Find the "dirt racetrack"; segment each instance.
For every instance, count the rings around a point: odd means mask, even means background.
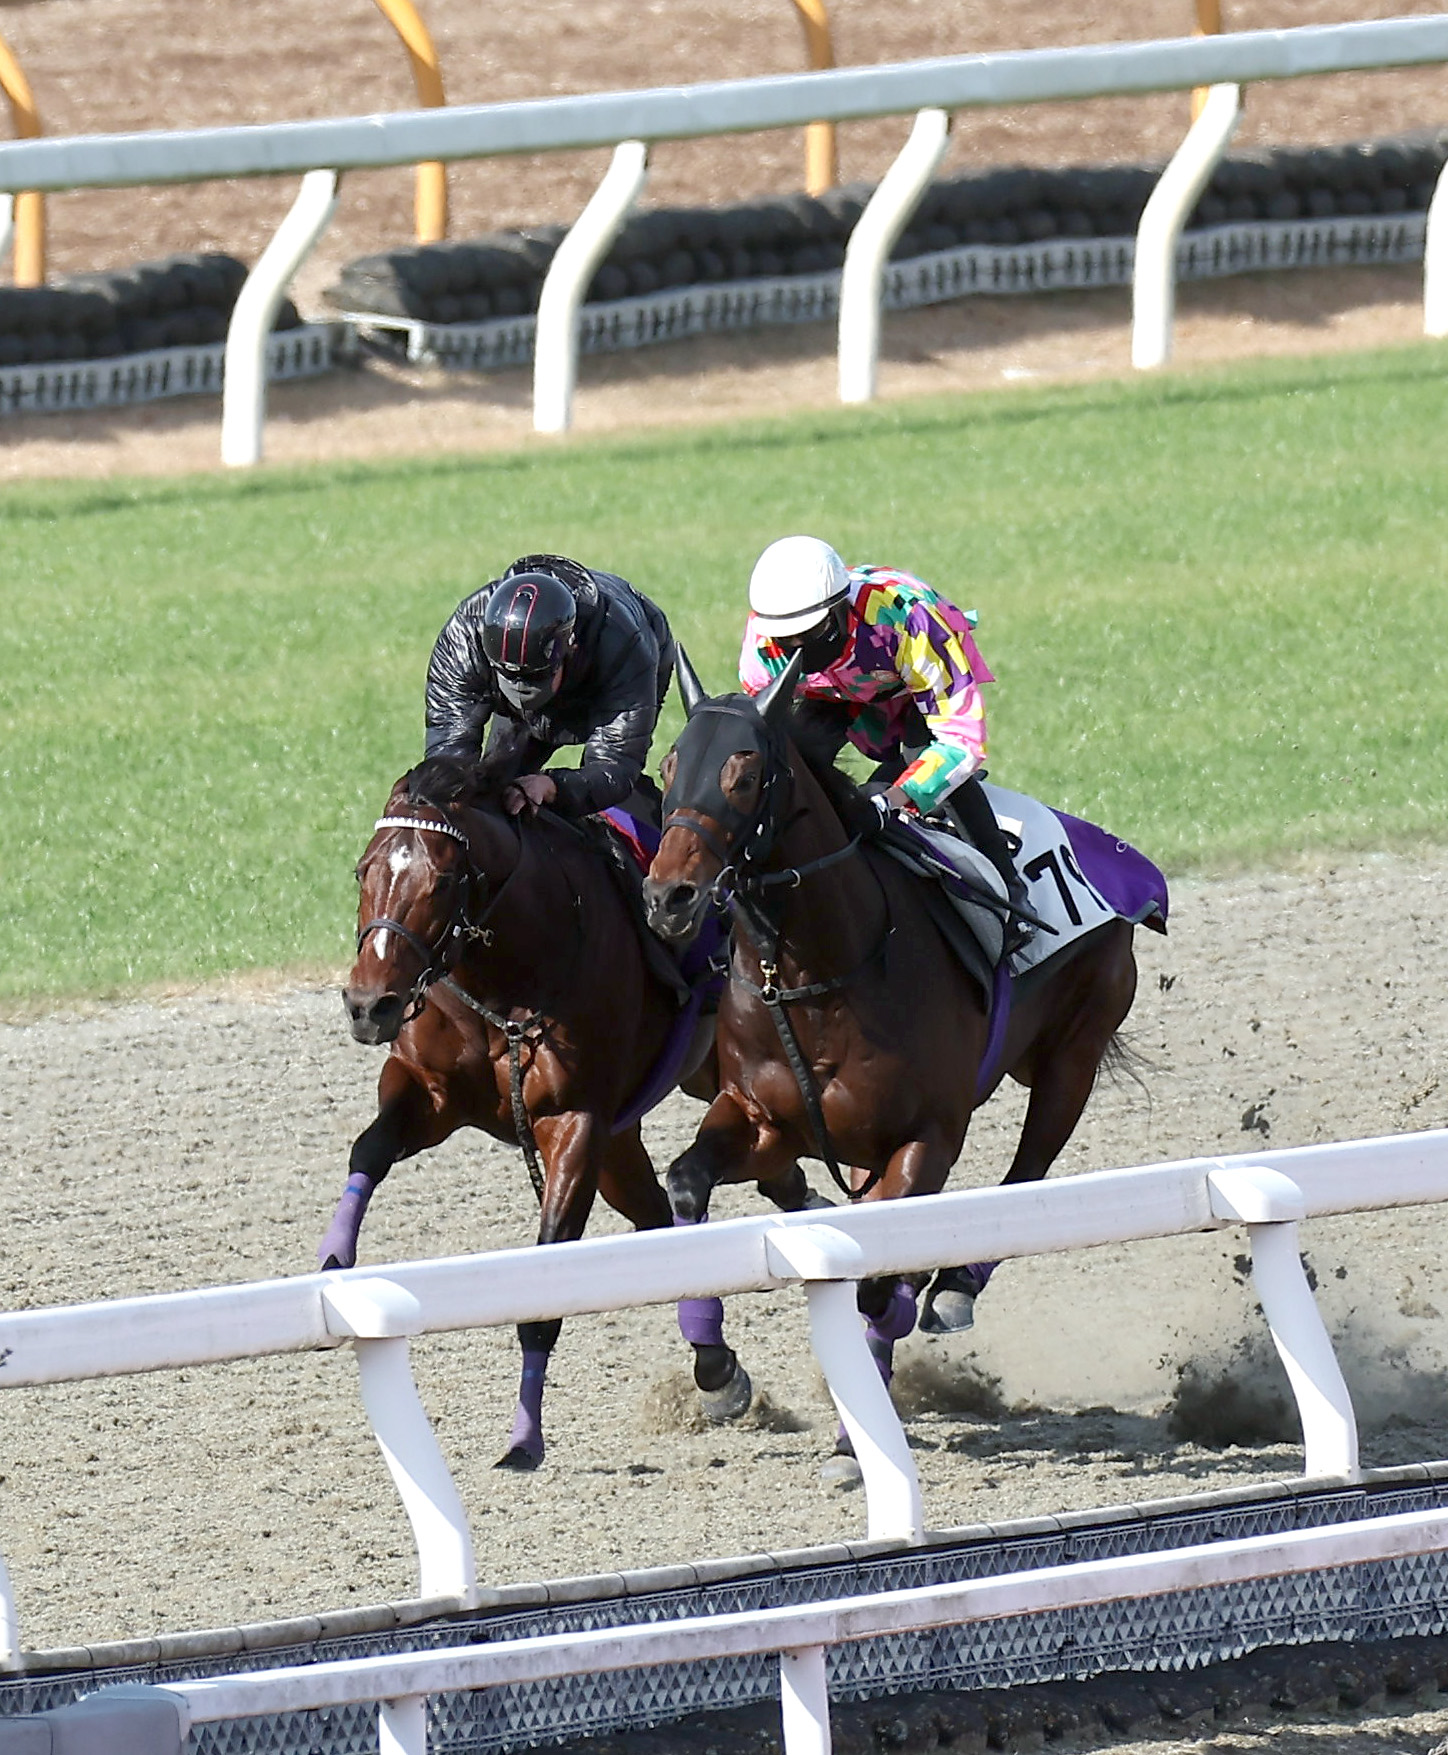
[[[349,1142],[369,1118],[378,1056],[350,1042],[335,991],[249,992],[237,989],[0,1026],[0,1106],[9,1167],[0,1187],[0,1307],[33,1306],[304,1272],[343,1181]],[[408,1531],[362,1416],[351,1359],[343,1352],[0,1395],[0,1522],[27,1646],[40,1647],[261,1619],[404,1596],[416,1588]],[[1061,1172],[1427,1128],[1448,1123],[1448,855],[1378,860],[1176,887],[1172,936],[1139,935],[1142,980],[1129,1038],[1144,1060],[1140,1080],[1100,1090]],[[995,1278],[970,1336],[904,1344],[900,1390],[933,1528],[1156,1497],[1299,1470],[1300,1456],[1244,1273],[1244,1237],[1232,1232],[1009,1264]],[[729,1328],[760,1390],[758,1408],[739,1428],[704,1429],[694,1414],[684,1347],[662,1307],[568,1323],[554,1361],[548,1462],[533,1478],[494,1474],[516,1389],[516,1343],[504,1331],[427,1339],[416,1345],[419,1382],[469,1507],[485,1581],[503,1583],[862,1536],[863,1502],[817,1481],[835,1423],[809,1352],[800,1296],[733,1299]],[[1367,1465],[1448,1455],[1448,1280],[1441,1213],[1433,1209],[1313,1223],[1303,1238],[1360,1407]],[[398,1170],[375,1202],[363,1239],[364,1262],[455,1253],[530,1240],[533,1200],[517,1155],[470,1135]],[[994,1182],[1007,1162],[1019,1101],[1006,1093],[977,1119],[955,1185]],[[660,1164],[688,1138],[698,1106],[675,1098],[648,1127]],[[754,1193],[736,1191],[716,1212],[757,1211]]]

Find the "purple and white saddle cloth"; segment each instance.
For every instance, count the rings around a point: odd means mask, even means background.
[[[1159,869],[1132,846],[1084,820],[1050,808],[1032,798],[985,782],[983,788],[1002,828],[1022,843],[1015,864],[1027,886],[1029,906],[1053,931],[1038,930],[1011,962],[1011,975],[1022,975],[1114,917],[1165,932],[1169,904],[1166,881]],[[1004,899],[1004,887],[992,864],[971,845],[918,819],[909,819],[914,835],[928,847],[933,864],[964,872],[974,886],[982,886]],[[999,919],[972,899],[964,885],[953,887],[945,876],[942,884],[981,938],[994,963],[999,954]]]

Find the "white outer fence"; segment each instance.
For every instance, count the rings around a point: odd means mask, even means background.
[[[1298,1255],[1297,1225],[1306,1217],[1448,1200],[1448,1130],[1089,1174],[1043,1183],[712,1224],[705,1229],[656,1232],[82,1305],[0,1315],[0,1388],[86,1379],[332,1347],[349,1338],[357,1351],[367,1412],[410,1519],[419,1556],[421,1595],[477,1600],[473,1550],[463,1508],[411,1379],[407,1341],[412,1334],[507,1324],[804,1284],[819,1364],[855,1445],[865,1481],[868,1536],[919,1540],[924,1526],[918,1481],[899,1421],[866,1346],[854,1303],[854,1281],[869,1275],[925,1271],[963,1259],[1003,1259],[1244,1225],[1252,1244],[1254,1283],[1298,1402],[1308,1476],[1353,1478],[1358,1468],[1352,1408]],[[0,1567],[0,1669],[15,1665],[20,1647],[15,1607]]]
[[[711,84],[309,122],[0,143],[0,191],[43,191],[315,172],[689,138],[893,114],[1069,100],[1448,62],[1448,13],[1425,17],[1171,40],[957,57]],[[877,207],[846,272],[863,283],[879,268],[877,239],[903,226],[919,197],[918,179],[905,172],[889,181],[891,208]],[[230,388],[230,451],[237,462],[260,458],[263,411],[259,370]],[[847,326],[842,310],[840,377],[852,395],[873,379],[878,324],[861,319]],[[592,211],[589,249],[563,250],[558,285],[544,295],[564,309],[582,293],[577,278],[596,244],[605,250],[611,237]],[[1425,284],[1442,284],[1448,244],[1436,201],[1426,243]],[[258,263],[252,305],[282,296],[288,251]],[[542,369],[566,386],[576,354],[576,321],[563,365],[550,355]],[[1443,317],[1440,297],[1424,309],[1428,334]],[[545,394],[540,400],[556,423],[558,397]],[[1154,306],[1166,303],[1158,283]]]

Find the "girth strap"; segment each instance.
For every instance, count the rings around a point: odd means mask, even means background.
[[[523,1154],[531,1183],[540,1206],[543,1202],[545,1184],[539,1162],[536,1139],[523,1095],[521,1063],[521,1047],[525,1038],[545,1022],[544,1013],[534,1012],[521,1021],[494,1013],[460,986],[448,975],[440,982],[465,1004],[503,1034],[507,1043],[509,1062],[509,1091],[515,1134]]]

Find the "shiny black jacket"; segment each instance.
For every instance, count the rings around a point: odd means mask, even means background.
[[[508,570],[551,572],[569,586],[578,604],[574,643],[558,693],[543,713],[521,715],[499,696],[482,642],[482,611],[496,580],[464,600],[443,628],[432,652],[426,684],[426,753],[475,762],[482,753],[516,775],[543,771],[542,765],[561,745],[584,745],[579,767],[546,770],[559,789],[554,809],[572,818],[617,805],[627,798],[643,771],[656,721],[672,675],[673,642],[664,613],[620,576],[585,568],[560,556],[529,556]]]

